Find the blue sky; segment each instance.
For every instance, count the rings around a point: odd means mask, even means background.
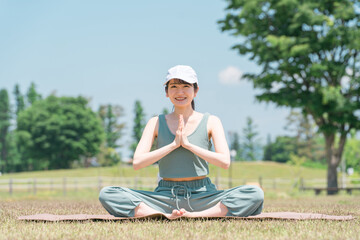
[[[257,103],[254,98],[256,93],[249,82],[239,81],[242,73],[259,71],[259,67],[231,49],[238,39],[220,31],[217,21],[225,16],[226,2],[218,0],[148,1],[117,1],[113,0],[97,1],[90,0],[54,1],[10,1],[0,0],[0,88],[5,88],[12,93],[15,84],[19,83],[23,93],[33,81],[39,91],[44,97],[54,92],[59,96],[76,96],[80,95],[91,98],[91,106],[95,111],[100,104],[118,104],[124,107],[126,116],[121,120],[127,124],[126,135],[122,141],[126,147],[130,140],[134,103],[137,99],[141,101],[145,110],[147,120],[152,116],[160,113],[164,107],[171,109],[172,105],[166,97],[162,86],[168,68],[180,64],[192,66],[198,74],[200,90],[195,101],[197,110],[201,112],[209,112],[221,118],[226,133],[233,130],[241,133],[248,115],[253,118],[264,144],[269,133],[273,137],[286,133],[284,128],[289,109],[277,108],[273,104]]]

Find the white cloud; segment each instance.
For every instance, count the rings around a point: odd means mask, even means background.
[[[242,71],[235,67],[231,66],[228,67],[220,72],[218,76],[219,78],[220,83],[224,84],[225,85],[237,85],[241,83],[240,81],[243,74]]]

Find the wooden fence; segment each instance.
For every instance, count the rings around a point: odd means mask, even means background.
[[[152,190],[157,186],[157,178],[135,177],[74,177],[52,178],[18,178],[2,179],[0,178],[0,192],[7,193],[11,195],[18,192],[27,193],[35,195],[40,191],[62,191],[64,196],[70,191],[80,191],[88,189],[100,191],[101,188],[105,186],[121,186],[135,189]],[[303,187],[326,187],[326,179],[286,179],[282,178],[266,179],[260,177],[252,179],[233,179],[216,177],[211,179],[218,189],[223,189],[243,185],[249,182],[258,182],[264,190],[280,190],[287,191]],[[340,181],[339,186],[356,187],[360,187],[360,179],[348,179],[345,181]]]

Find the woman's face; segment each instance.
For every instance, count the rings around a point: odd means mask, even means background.
[[[176,106],[180,107],[184,107],[188,105],[191,105],[192,100],[194,99],[197,93],[194,88],[192,84],[186,83],[180,83],[178,79],[173,79],[169,81],[168,85],[168,89],[166,93],[166,97],[169,97],[171,102]]]

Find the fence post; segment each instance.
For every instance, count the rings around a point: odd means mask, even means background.
[[[12,195],[13,191],[13,181],[11,177],[9,180],[9,191],[10,197]]]
[[[66,177],[64,177],[63,180],[63,196],[66,196]]]
[[[37,191],[36,186],[36,178],[34,178],[33,181],[33,193],[35,196]]]
[[[76,193],[78,191],[77,180],[76,178],[74,181],[75,188],[74,186],[75,190]]]
[[[304,189],[304,181],[302,177],[300,179],[300,190],[303,191]]]

